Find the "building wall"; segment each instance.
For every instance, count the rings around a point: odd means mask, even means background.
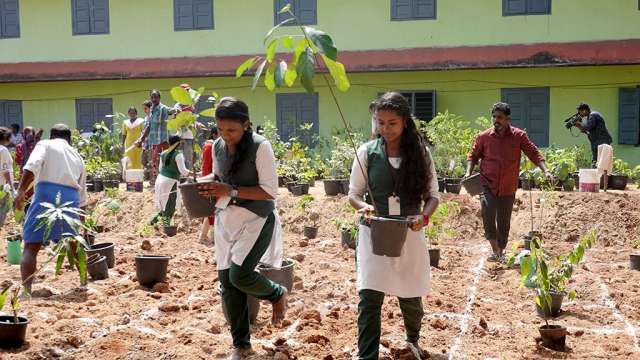
[[[333,35],[340,50],[382,49],[424,47],[439,47],[628,39],[637,38],[640,31],[640,11],[636,0],[552,0],[551,15],[516,16],[502,17],[502,0],[437,0],[437,20],[390,21],[390,0],[318,0],[318,27]],[[20,39],[0,39],[0,63],[78,60],[93,60],[247,54],[259,53],[263,50],[262,37],[273,24],[273,0],[214,0],[214,14],[215,30],[173,31],[173,0],[110,0],[110,34],[72,36],[70,0],[20,0]],[[296,28],[286,28],[287,33]]]
[[[597,67],[569,67],[518,69],[382,73],[364,73],[351,75],[352,87],[348,93],[338,93],[338,98],[350,123],[365,133],[369,131],[370,124],[367,110],[368,104],[378,93],[390,90],[435,90],[437,111],[442,113],[446,110],[470,119],[489,115],[489,108],[494,102],[499,101],[501,88],[514,87],[543,86],[550,87],[550,136],[549,143],[564,146],[575,144],[589,144],[585,135],[574,137],[563,127],[563,120],[575,112],[575,106],[582,101],[589,103],[593,109],[601,112],[614,139],[616,155],[634,164],[640,164],[640,149],[636,147],[617,145],[618,88],[622,86],[640,86],[640,66],[601,66]],[[149,89],[158,88],[164,91],[164,103],[172,104],[167,89],[187,81],[195,87],[203,86],[222,95],[232,95],[244,99],[249,104],[252,120],[258,125],[266,119],[276,120],[275,95],[260,87],[252,94],[249,88],[250,78],[227,78],[86,81],[82,82],[52,82],[9,84],[0,84],[0,99],[23,100],[24,124],[47,128],[60,121],[75,125],[75,99],[81,97],[113,97],[114,111],[125,113],[129,106],[134,105],[141,111],[141,102],[147,98]],[[327,136],[341,126],[336,109],[326,88],[318,80],[320,131],[321,136]],[[302,89],[286,90],[296,92]]]

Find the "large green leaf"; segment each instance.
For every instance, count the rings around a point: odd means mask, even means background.
[[[259,58],[260,57],[256,56],[248,59],[243,62],[236,70],[236,77],[238,78],[242,76],[246,71],[252,67]]]
[[[275,56],[278,42],[277,39],[273,39],[269,44],[266,49],[266,59],[270,64],[273,60]]]
[[[209,108],[204,110],[199,113],[200,116],[213,117],[215,117],[215,108]]]
[[[267,64],[267,60],[264,60],[258,67],[255,74],[253,79],[252,86],[251,90],[254,91],[258,83],[260,76],[261,76],[265,66]]]
[[[306,47],[305,51],[302,53],[300,55],[297,62],[297,72],[300,76],[302,86],[304,87],[306,91],[310,93],[314,91],[313,83],[313,79],[315,71],[315,60],[312,49],[310,47]]]
[[[335,62],[337,59],[337,50],[333,43],[333,41],[329,35],[322,31],[311,27],[304,27],[306,33],[321,54],[323,54]]]
[[[344,92],[348,91],[351,85],[346,73],[345,67],[342,63],[334,61],[322,53],[322,57],[331,75],[334,80],[336,86],[340,91]]]
[[[287,63],[283,60],[281,60],[277,66],[275,68],[274,76],[275,84],[277,87],[281,87],[284,85],[285,81],[285,76],[288,69],[287,68]]]
[[[294,37],[290,35],[289,35],[281,38],[281,43],[283,46],[284,47],[288,49],[293,49],[294,43]]]
[[[264,80],[265,87],[270,91],[274,90],[276,85],[274,75],[275,77],[275,63],[270,63],[270,64],[266,72]]]
[[[285,75],[285,79],[284,79],[287,86],[290,87],[294,84],[298,76],[296,68],[293,63],[292,66],[289,66],[286,71]]]
[[[82,286],[85,286],[87,282],[87,262],[86,253],[83,247],[79,246],[78,248],[77,246],[77,257],[78,269]]]
[[[296,44],[292,58],[292,61],[291,61],[293,65],[297,65],[299,59],[301,54],[306,50],[306,48],[310,46],[310,44],[306,38],[302,38],[304,39],[299,40]]]
[[[291,22],[295,21],[296,20],[292,17],[285,20],[275,26],[268,31],[264,38],[263,43],[267,44],[266,43],[268,39],[269,39],[276,29],[280,28],[282,26]]]
[[[9,293],[11,287],[9,286],[7,286],[0,294],[0,312],[3,309],[6,302],[6,299]]]
[[[179,113],[173,118],[167,121],[167,129],[171,131],[176,131],[183,128],[186,128],[191,125],[195,122],[197,117],[192,113],[188,111],[184,111]]]
[[[170,92],[172,96],[173,99],[177,102],[184,105],[190,105],[194,104],[192,98],[187,90],[179,86],[175,87],[173,87]]]
[[[59,275],[62,268],[62,266],[66,257],[66,247],[62,246],[62,244],[57,245],[59,246],[57,258],[56,262],[55,273],[56,276]]]

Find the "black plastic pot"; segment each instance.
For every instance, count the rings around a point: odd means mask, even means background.
[[[341,193],[342,189],[341,180],[331,179],[325,179],[324,181],[323,179],[323,184],[325,192],[326,195],[331,196],[335,196]]]
[[[567,182],[563,182],[562,185],[562,190],[567,192],[571,192],[574,191],[574,187],[575,183]]]
[[[9,315],[0,315],[0,348],[8,349],[11,348],[18,348],[22,346],[26,337],[27,326],[30,322],[28,318],[22,316],[18,316],[18,322],[14,324],[14,317]]]
[[[90,245],[94,245],[95,241],[95,234],[88,233],[84,236],[89,246]]]
[[[531,182],[529,179],[521,178],[520,180],[521,188],[524,190],[531,190],[532,186]]]
[[[91,257],[94,254],[98,254],[106,257],[106,261],[109,268],[113,268],[115,264],[114,245],[113,243],[100,243],[98,244],[91,245],[90,249],[86,250],[87,258]]]
[[[86,183],[86,186],[87,192],[95,192],[95,187],[94,183]]]
[[[294,261],[290,259],[287,259],[282,261],[282,268],[277,269],[261,265],[257,266],[257,271],[272,281],[279,284],[287,289],[289,293],[292,291],[294,274]],[[249,312],[250,323],[255,323],[260,309],[260,301],[252,296],[247,296]]]
[[[531,250],[531,245],[532,239],[530,235],[523,235],[522,238],[524,245],[524,249],[527,250]]]
[[[438,184],[439,192],[444,193],[445,191],[445,184],[446,182],[444,178],[438,178]]]
[[[341,180],[341,194],[348,195],[349,191],[350,184],[350,180]]]
[[[538,328],[541,336],[543,345],[548,348],[558,351],[564,351],[565,349],[567,332],[566,328],[559,325],[544,325]]]
[[[103,180],[104,186],[104,188],[109,189],[117,188],[119,186],[119,182],[116,180]]]
[[[304,226],[303,234],[306,238],[310,239],[314,239],[317,237],[318,231],[318,227]]]
[[[341,233],[341,245],[352,249],[356,249],[357,238],[352,237],[352,234],[350,230],[342,230]]]
[[[95,231],[98,233],[102,233],[105,232],[105,229],[103,225],[96,225],[95,227]]]
[[[401,217],[382,217],[372,216],[370,219],[372,250],[375,255],[393,257],[398,257],[401,255],[408,231],[408,219]]]
[[[640,254],[631,254],[630,257],[630,269],[635,270],[640,270]]]
[[[178,187],[182,197],[183,203],[187,210],[189,217],[194,218],[202,218],[210,216],[214,213],[215,207],[216,199],[211,197],[204,197],[199,194],[197,186],[197,183],[185,183],[178,186]]]
[[[609,175],[608,187],[615,190],[625,190],[627,186],[628,182],[628,176],[620,175]]]
[[[294,196],[300,196],[308,194],[309,190],[309,184],[298,184],[291,187],[291,191]]]
[[[104,183],[102,179],[98,178],[94,178],[93,182],[94,186],[94,191],[97,192],[102,192],[104,189]]]
[[[430,265],[437,268],[439,266],[440,256],[440,250],[439,248],[435,248],[433,249],[428,249],[430,261]]]
[[[169,256],[155,255],[139,255],[135,257],[136,271],[138,281],[141,285],[149,288],[153,287],[156,283],[166,281],[168,265],[170,258]]]
[[[108,268],[107,261],[106,257],[98,254],[96,254],[92,257],[90,257],[87,263],[87,271],[93,280],[103,280],[109,278],[108,272]]]
[[[551,309],[545,306],[544,310],[536,304],[536,310],[538,315],[548,317],[556,317],[560,314],[562,305],[563,299],[566,293],[559,293],[551,292],[552,301],[551,304]]]
[[[445,189],[447,193],[458,194],[460,193],[461,187],[461,180],[463,179],[457,178],[449,178],[445,179]]]
[[[163,230],[166,236],[167,235],[168,237],[172,237],[176,235],[177,233],[177,226],[163,226]]]

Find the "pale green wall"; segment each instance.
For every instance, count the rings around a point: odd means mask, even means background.
[[[640,33],[640,13],[636,0],[552,0],[552,15],[502,17],[502,0],[437,0],[437,20],[401,21],[390,21],[390,0],[318,0],[318,27],[333,35],[340,50],[352,50],[419,47],[439,47],[525,43],[584,41],[637,38]],[[174,32],[173,27],[173,0],[110,0],[110,34],[72,36],[70,0],[20,0],[20,39],[0,39],[0,63],[39,61],[91,60],[245,54],[259,53],[262,49],[262,37],[273,24],[273,0],[214,0],[214,30],[189,31]]]
[[[338,93],[339,102],[344,108],[347,119],[355,127],[366,131],[370,126],[367,108],[369,102],[380,92],[391,90],[435,90],[437,94],[436,100],[438,112],[450,111],[470,119],[488,115],[489,106],[500,99],[500,89],[506,87],[550,86],[550,143],[564,146],[574,144],[589,144],[585,136],[573,138],[563,126],[563,120],[575,111],[575,107],[580,101],[584,101],[603,114],[615,143],[617,142],[618,90],[620,86],[640,86],[640,66],[603,66],[599,67],[582,67],[418,72],[380,73],[351,74],[352,88],[348,93]],[[165,91],[165,103],[172,104],[166,90],[183,82],[189,82],[195,87],[204,86],[223,95],[232,95],[244,99],[249,104],[252,120],[258,125],[266,118],[276,120],[275,95],[259,87],[254,94],[249,91],[249,78],[200,78],[195,79],[125,80],[0,84],[0,99],[14,99],[23,101],[24,120],[26,124],[47,128],[53,123],[60,122],[75,124],[75,97],[112,97],[114,101],[114,111],[125,112],[131,104],[141,108],[140,103],[147,98],[148,89],[157,88]],[[336,109],[326,88],[318,85],[320,128],[321,135],[328,136],[340,123]],[[616,155],[636,164],[640,164],[640,148],[616,145]]]

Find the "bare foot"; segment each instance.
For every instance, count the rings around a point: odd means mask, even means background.
[[[234,348],[234,349],[229,360],[241,360],[252,353],[252,351],[251,347],[246,347],[248,348]]]
[[[287,308],[287,303],[288,293],[287,289],[283,287],[283,294],[280,299],[272,304],[272,324],[276,325],[281,322],[285,319],[285,315]]]

